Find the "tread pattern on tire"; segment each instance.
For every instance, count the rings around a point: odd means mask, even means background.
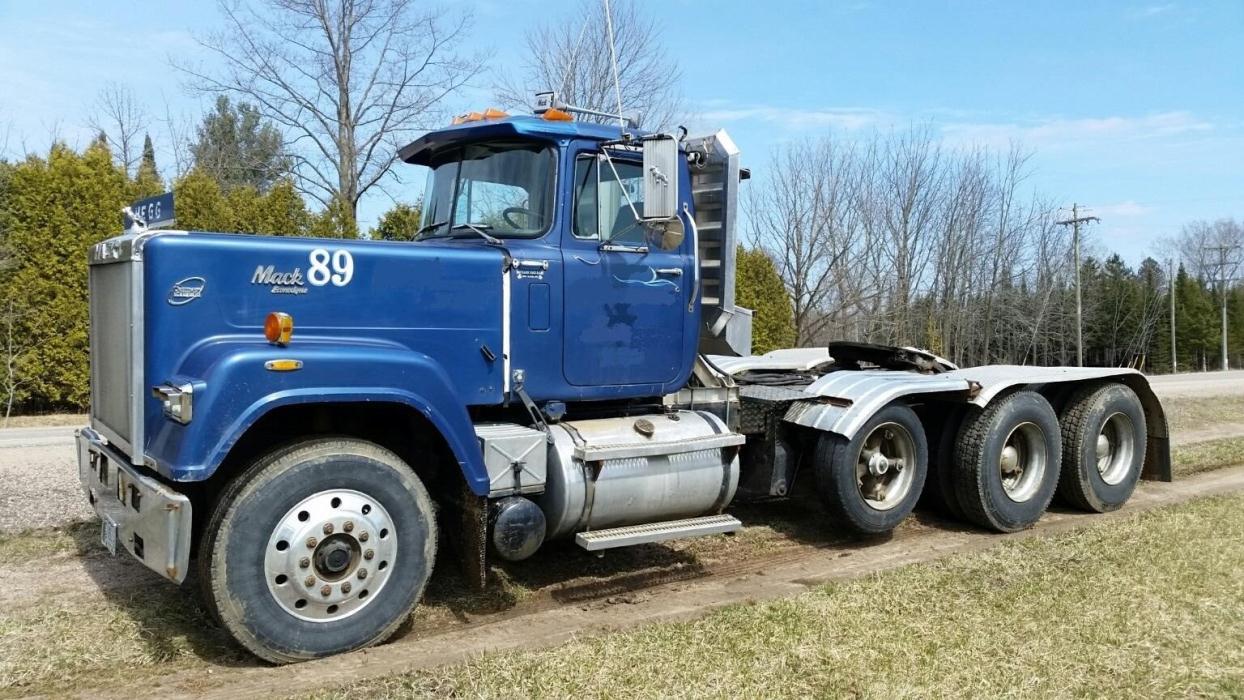
[[[1005,527],[986,510],[988,500],[981,474],[987,460],[991,459],[985,452],[997,415],[1012,403],[1027,395],[1035,396],[1044,402],[1044,398],[1032,391],[1018,391],[1005,397],[992,401],[984,409],[970,409],[963,419],[955,444],[954,475],[953,482],[955,499],[965,519],[980,526],[1003,532],[1015,531],[1022,528]],[[1053,497],[1055,489],[1050,489],[1040,505],[1041,513],[1047,508]],[[1051,459],[1047,463],[1046,469],[1057,475],[1060,461]],[[1061,439],[1061,435],[1054,435],[1055,440]]]
[[[290,458],[300,452],[317,453],[328,451],[369,454],[373,459],[387,463],[405,464],[395,453],[372,442],[348,437],[332,436],[297,442],[278,448],[263,456],[232,479],[220,493],[213,506],[200,543],[197,565],[201,597],[212,618],[240,644],[257,657],[266,661],[279,664],[307,660],[315,657],[277,654],[257,643],[245,629],[236,629],[225,620],[218,607],[217,598],[231,595],[224,587],[224,576],[213,576],[212,562],[219,537],[223,531],[222,523],[236,508],[239,495],[248,487],[262,485],[254,483],[262,473],[276,463]],[[411,472],[416,490],[416,498],[429,517],[427,525],[429,529],[427,561],[434,562],[438,538],[436,512],[431,498],[421,480]],[[408,620],[409,614],[394,620],[359,648],[378,644],[394,634]],[[416,591],[415,600],[421,600],[424,590]],[[275,473],[268,476],[269,480],[276,477]]]
[[[1063,445],[1063,457],[1057,490],[1058,498],[1069,505],[1082,510],[1093,512],[1103,512],[1102,508],[1094,504],[1088,485],[1081,479],[1076,461],[1084,447],[1085,431],[1090,415],[1096,406],[1098,396],[1121,387],[1140,405],[1133,391],[1125,385],[1114,383],[1093,383],[1079,388],[1068,397],[1065,410],[1060,417]],[[1139,461],[1143,468],[1147,441],[1141,440],[1139,448]],[[1105,510],[1115,510],[1117,506]]]

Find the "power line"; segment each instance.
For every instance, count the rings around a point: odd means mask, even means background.
[[[1227,275],[1228,259],[1228,254],[1240,248],[1238,244],[1206,246],[1202,250],[1209,251],[1217,251],[1219,258],[1217,265],[1217,275],[1220,286],[1221,300],[1221,319],[1222,333],[1221,342],[1222,370],[1227,371],[1229,367],[1228,354],[1228,330],[1227,319],[1228,285],[1229,279]]]
[[[1073,241],[1076,299],[1076,326],[1077,360],[1078,366],[1084,366],[1083,347],[1082,299],[1080,253],[1080,227],[1081,223],[1100,222],[1100,218],[1095,216],[1080,216],[1080,212],[1077,204],[1073,203],[1071,219],[1059,220],[1055,223],[1065,226],[1069,225],[1073,227]]]

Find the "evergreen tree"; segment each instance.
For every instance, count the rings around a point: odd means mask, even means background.
[[[265,196],[256,232],[274,235],[304,236],[309,234],[311,215],[307,210],[303,199],[296,189],[291,179],[287,177],[278,181]]]
[[[217,181],[203,169],[195,168],[175,183],[174,189],[178,222],[179,227],[188,230],[229,231],[232,223],[228,208],[228,204]]]
[[[224,193],[215,179],[203,170],[196,168],[176,183],[174,187],[177,199],[178,224],[185,229],[275,235],[308,235],[311,219],[303,201],[288,178],[280,180],[263,196],[250,186],[240,186]]]
[[[1191,371],[1209,367],[1210,356],[1216,345],[1216,317],[1212,300],[1208,289],[1197,279],[1189,275],[1181,264],[1176,279],[1176,341],[1180,365]]]
[[[197,131],[197,141],[190,146],[195,166],[213,178],[225,193],[237,187],[251,187],[263,195],[290,171],[290,161],[285,152],[283,139],[279,131],[263,117],[255,107],[246,103],[232,104],[227,96],[219,96],[212,111],[206,114]]]
[[[340,199],[334,199],[328,207],[312,217],[309,229],[309,235],[316,237],[329,238],[358,238],[358,227],[353,215],[353,209]]]
[[[410,205],[398,203],[383,215],[372,233],[372,238],[384,240],[390,240],[409,241],[414,239],[420,227],[421,213],[421,204]]]
[[[13,169],[7,193],[0,205],[8,230],[5,238],[14,260],[0,297],[11,302],[17,336],[23,339],[24,349],[15,361],[23,382],[15,399],[33,409],[81,410],[88,404],[88,357],[86,257],[91,244],[119,232],[119,209],[126,201],[129,184],[124,172],[114,164],[106,146],[96,141],[80,155],[62,144],[53,145],[46,159],[31,156]]]
[[[141,199],[145,196],[152,196],[164,192],[164,180],[159,177],[159,170],[156,166],[156,148],[152,143],[152,136],[147,136],[143,141],[143,157],[138,163],[138,171],[134,176],[134,181],[131,195],[133,199]]]
[[[748,250],[740,245],[737,250],[736,304],[753,310],[752,341],[752,353],[761,354],[774,349],[792,347],[796,339],[790,298],[773,262],[763,250],[757,249]]]

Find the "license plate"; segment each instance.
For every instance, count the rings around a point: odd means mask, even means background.
[[[102,524],[101,533],[101,543],[112,555],[116,556],[117,540],[117,524],[105,516],[100,519]]]

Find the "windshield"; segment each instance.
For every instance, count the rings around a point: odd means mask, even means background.
[[[548,229],[552,216],[554,155],[551,147],[532,143],[478,143],[448,149],[435,155],[427,181],[421,225],[421,237],[462,235],[465,223],[483,229],[496,236],[531,237],[540,235]]]

